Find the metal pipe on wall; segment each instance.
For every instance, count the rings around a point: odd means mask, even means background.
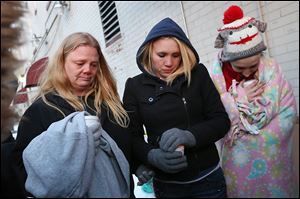
[[[183,19],[184,24],[184,28],[187,36],[189,39],[189,34],[186,22],[185,13],[184,12],[183,5],[182,1],[178,1],[180,2],[180,6]]]
[[[264,18],[263,11],[263,6],[261,1],[256,1],[257,6],[258,8],[258,12],[260,21],[267,23],[266,22]],[[269,55],[270,57],[270,54],[268,42],[267,30],[261,35],[263,35],[263,39],[267,47],[266,51],[265,51],[268,57]]]

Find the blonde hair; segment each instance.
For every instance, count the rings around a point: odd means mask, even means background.
[[[72,93],[70,80],[68,79],[64,68],[65,60],[69,53],[73,51],[80,46],[87,46],[94,47],[97,51],[99,55],[99,69],[95,77],[94,81],[91,85],[84,99],[86,104],[89,96],[94,95],[95,99],[94,103],[96,115],[101,116],[101,104],[103,103],[110,109],[115,120],[121,127],[127,127],[129,122],[129,118],[124,108],[123,107],[118,94],[115,80],[113,77],[108,65],[101,51],[100,45],[96,39],[88,33],[78,32],[70,35],[64,39],[54,56],[50,58],[45,70],[39,79],[40,91],[37,97],[41,97],[46,104],[58,110],[64,115],[62,111],[47,101],[45,95],[50,92],[56,92],[66,100],[76,111],[84,111],[84,106],[78,97]]]
[[[26,13],[23,3],[18,1],[1,1],[1,141],[5,139],[8,136],[13,124],[18,118],[18,116],[10,107],[11,102],[14,97],[15,93],[15,88],[10,84],[14,81],[17,81],[16,77],[14,74],[15,69],[19,68],[24,62],[16,57],[13,51],[19,47],[25,42],[22,40],[21,36],[23,32],[23,28],[24,23],[20,19]]]
[[[153,75],[155,75],[154,71],[155,71],[154,67],[152,63],[152,55],[151,55],[153,51],[153,43],[159,39],[164,38],[169,38],[174,40],[178,45],[180,50],[181,58],[181,62],[180,64],[174,72],[166,78],[166,82],[170,85],[174,80],[177,77],[183,73],[188,80],[188,85],[190,85],[191,79],[191,71],[196,64],[197,60],[195,55],[194,53],[186,44],[175,37],[161,37],[148,43],[143,47],[139,55],[141,64],[144,66],[146,71]]]

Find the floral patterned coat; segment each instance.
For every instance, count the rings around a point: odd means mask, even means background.
[[[222,101],[231,120],[231,129],[224,138],[221,145],[222,167],[226,178],[228,197],[293,197],[298,196],[293,178],[292,147],[292,132],[297,114],[296,102],[292,88],[285,79],[279,65],[273,59],[262,57],[258,69],[258,75],[259,81],[266,83],[264,93],[253,101],[249,102],[242,86],[238,86],[234,80],[231,87],[228,92],[226,89],[225,80],[222,71],[222,64],[218,58],[210,69],[210,74],[221,96]]]

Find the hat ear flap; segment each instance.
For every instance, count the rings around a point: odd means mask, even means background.
[[[267,27],[267,23],[259,21],[260,20],[256,20],[255,19],[254,24],[258,29],[260,32],[264,33]]]
[[[219,33],[215,41],[214,47],[217,48],[223,48],[224,46],[224,39]]]

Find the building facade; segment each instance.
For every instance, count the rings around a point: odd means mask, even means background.
[[[200,60],[206,67],[210,67],[217,54],[218,50],[214,48],[214,42],[218,33],[217,29],[222,26],[223,12],[233,3],[242,7],[246,16],[251,16],[257,19],[269,23],[264,38],[268,46],[267,52],[271,57],[275,57],[282,67],[284,74],[292,86],[297,99],[298,111],[299,113],[299,1],[237,1],[233,2],[227,1],[203,1],[199,2],[191,1],[106,1],[45,1],[43,2],[27,2],[32,14],[31,20],[32,28],[32,34],[40,40],[33,46],[34,53],[31,60],[32,63],[44,57],[50,56],[56,49],[64,37],[74,32],[82,31],[91,33],[94,37],[98,39],[107,60],[117,81],[119,94],[122,97],[125,84],[127,78],[141,73],[136,64],[136,53],[138,48],[145,38],[150,29],[160,20],[166,17],[170,17],[180,25],[187,34],[195,48],[199,52]],[[107,38],[114,28],[118,28],[117,34],[112,36],[115,38]],[[117,19],[110,21],[115,15],[117,15]]]

